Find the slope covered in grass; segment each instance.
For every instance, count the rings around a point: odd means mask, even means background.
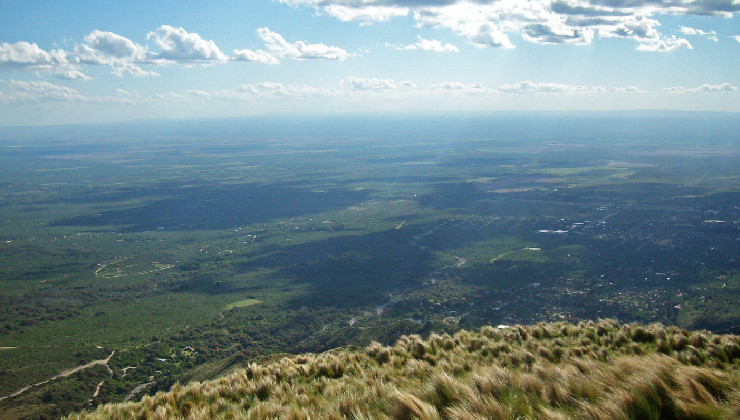
[[[596,322],[539,324],[498,329],[486,326],[477,332],[461,331],[452,336],[434,334],[426,339],[416,336],[404,336],[389,348],[376,343],[362,349],[338,349],[320,354],[288,356],[258,365],[253,364],[214,381],[175,386],[168,392],[145,397],[140,402],[99,406],[95,411],[72,415],[74,419],[107,418],[385,418],[542,418],[739,418],[740,411],[740,337],[690,331],[659,325],[621,325],[609,319]]]

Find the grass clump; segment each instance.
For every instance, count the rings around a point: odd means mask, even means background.
[[[500,330],[485,326],[479,332],[461,331],[452,336],[433,334],[426,339],[418,336],[403,336],[392,347],[374,343],[363,349],[339,349],[324,353],[289,356],[260,365],[254,363],[214,381],[175,386],[169,391],[146,397],[139,402],[104,405],[69,417],[75,419],[116,418],[336,418],[457,419],[490,418],[494,419],[639,418],[651,419],[668,418],[710,419],[737,418],[740,414],[740,337],[729,335],[720,336],[705,332],[691,332],[661,325],[621,325],[609,319],[596,322],[540,324]]]

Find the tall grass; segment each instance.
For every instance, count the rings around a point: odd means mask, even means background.
[[[337,350],[325,353],[290,356],[262,365],[253,364],[215,381],[174,386],[169,392],[146,397],[139,402],[106,405],[69,417],[75,419],[112,418],[280,418],[291,419],[324,418],[470,419],[481,418],[503,419],[520,418],[554,419],[573,418],[673,418],[706,419],[740,418],[740,339],[735,336],[688,331],[660,325],[621,325],[611,319],[596,322],[540,324],[501,329],[486,327],[477,332],[461,331],[452,336],[433,334],[426,339],[416,336],[403,336],[392,347],[374,343],[361,350]]]

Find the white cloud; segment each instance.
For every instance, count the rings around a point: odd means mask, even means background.
[[[290,85],[274,82],[265,82],[241,85],[235,88],[216,91],[190,90],[186,92],[192,96],[206,99],[228,101],[245,101],[260,98],[272,99],[306,97],[322,97],[347,98],[356,97],[361,91],[376,96],[391,95],[396,98],[426,98],[443,96],[448,97],[464,95],[474,95],[480,97],[507,94],[511,95],[532,94],[544,95],[551,94],[625,94],[646,93],[642,90],[633,86],[617,87],[585,86],[540,82],[525,81],[513,84],[502,85],[494,89],[489,88],[480,83],[472,83],[453,81],[434,84],[420,90],[415,83],[406,80],[397,82],[391,79],[348,77],[339,82],[340,89],[329,89],[304,85]]]
[[[0,46],[0,68],[12,70],[19,69],[37,69],[60,64],[67,64],[66,54],[61,50],[54,50],[50,53],[42,49],[36,44],[21,41],[13,44],[3,42]]]
[[[90,104],[118,104],[131,105],[156,102],[160,102],[169,97],[173,100],[187,100],[181,95],[171,93],[142,98],[137,95],[133,95],[122,89],[115,89],[116,95],[110,96],[88,96],[81,94],[78,90],[44,81],[20,81],[11,79],[7,81],[0,80],[0,102],[23,105],[48,103],[53,102],[57,103]]]
[[[0,44],[0,70],[21,71],[46,71],[51,72],[59,78],[77,80],[89,80],[90,78],[82,73],[77,67],[68,60],[67,56],[67,52],[61,49],[53,49],[48,52],[40,48],[37,44],[21,41],[12,44],[4,42]]]
[[[86,63],[112,65],[119,61],[128,62],[144,62],[147,58],[147,49],[120,35],[110,32],[101,31],[96,29],[94,30],[84,38],[84,43],[75,47],[75,52],[79,60]]]
[[[147,36],[148,39],[153,39],[155,43],[162,51],[153,55],[152,60],[160,62],[198,63],[219,62],[225,62],[229,59],[216,45],[214,41],[202,39],[197,33],[190,33],[181,27],[175,27],[168,25],[162,25],[156,31],[150,32]]]
[[[653,42],[647,43],[641,43],[635,48],[639,51],[664,52],[668,52],[673,51],[679,48],[684,47],[688,49],[693,49],[693,46],[685,39],[672,36],[671,38],[661,39]]]
[[[533,43],[544,44],[590,44],[594,37],[594,30],[590,28],[578,28],[559,23],[553,24],[536,23],[527,25],[522,28],[522,35],[524,39]]]
[[[199,90],[191,90],[187,91],[188,94],[202,98],[229,101],[239,101],[252,100],[256,98],[271,99],[322,96],[333,96],[337,94],[337,91],[333,89],[326,89],[303,85],[288,85],[276,82],[262,82],[258,83],[241,85],[233,89],[227,89],[210,92]]]
[[[271,54],[265,51],[261,50],[253,51],[248,49],[238,50],[235,49],[233,52],[232,60],[239,61],[257,62],[265,64],[278,64],[279,62],[277,58]]]
[[[137,65],[133,63],[118,63],[113,65],[111,73],[119,77],[123,77],[123,74],[127,74],[131,75],[135,77],[145,77],[160,76],[159,73],[152,71],[147,71],[142,69]]]
[[[357,21],[365,23],[382,22],[390,20],[391,18],[407,16],[413,3],[407,0],[399,0],[398,2],[381,0],[335,0],[331,1],[317,0],[278,0],[279,2],[295,6],[298,5],[307,5],[314,6],[316,10],[320,10],[335,18],[344,22]],[[399,3],[412,3],[407,7]]]
[[[631,16],[621,20],[616,24],[605,26],[600,31],[600,36],[605,37],[614,37],[629,38],[639,42],[656,42],[660,40],[660,33],[656,28],[661,24],[656,20],[641,16]]]
[[[70,88],[53,84],[45,81],[18,81],[12,79],[4,83],[7,87],[3,100],[5,102],[18,102],[22,103],[27,102],[59,101],[66,102],[82,102],[87,101],[87,98],[81,95],[77,90]]]
[[[262,82],[257,84],[243,85],[238,88],[241,91],[261,96],[276,97],[292,97],[303,96],[330,95],[336,92],[332,90],[303,85],[287,85],[275,82]]]
[[[392,48],[400,51],[405,50],[419,50],[439,52],[459,52],[459,49],[455,46],[449,43],[442,44],[439,40],[429,40],[418,36],[418,40],[416,43],[403,46],[396,46]]]
[[[226,56],[213,41],[203,39],[196,33],[190,33],[180,27],[162,25],[156,30],[147,34],[147,39],[152,40],[156,47],[155,51],[150,51],[149,47],[141,45],[121,35],[96,29],[86,35],[82,43],[76,45],[71,53],[60,49],[44,50],[36,44],[22,41],[12,44],[5,42],[0,44],[0,71],[48,71],[63,79],[74,80],[90,80],[80,69],[80,65],[95,65],[110,66],[112,74],[120,77],[127,75],[138,77],[160,76],[157,72],[143,69],[142,65],[191,64],[206,64],[231,61],[245,61],[272,64],[280,63],[276,56],[297,59],[320,59],[343,60],[351,55],[339,47],[320,44],[312,44],[301,41],[289,43],[279,34],[271,31],[267,28],[259,28],[258,34],[266,44],[270,52],[262,50],[234,49],[232,57]]]
[[[442,83],[434,84],[429,87],[430,90],[454,90],[458,91],[467,90],[477,90],[479,91],[486,88],[479,83],[448,82],[444,82]]]
[[[736,42],[740,43],[740,35],[737,35],[733,37]]]
[[[498,26],[491,23],[485,23],[487,24],[475,25],[461,25],[458,31],[469,38],[469,41],[473,44],[479,47],[483,47],[487,46],[497,48],[510,49],[514,47],[508,37]]]
[[[698,87],[692,88],[686,88],[681,86],[665,88],[663,91],[666,93],[710,93],[733,92],[738,90],[737,87],[729,83],[721,83],[723,84],[714,85],[704,84]]]
[[[179,103],[190,103],[192,102],[190,98],[184,95],[172,92],[165,93],[155,94],[147,98],[140,99],[138,102],[141,103],[164,103],[168,104]]]
[[[83,43],[76,46],[74,50],[76,61],[86,64],[103,65],[111,66],[113,74],[120,77],[125,73],[138,77],[160,76],[157,72],[143,70],[137,64],[148,62],[149,54],[146,48],[120,35],[110,32],[101,31],[96,29],[86,36]]]
[[[299,41],[292,43],[287,42],[279,33],[273,32],[267,27],[257,29],[257,34],[263,41],[269,51],[259,50],[255,51],[248,49],[238,50],[234,49],[232,60],[237,61],[243,61],[258,62],[266,64],[279,64],[278,57],[290,58],[299,60],[306,59],[344,60],[351,55],[343,49],[335,46],[328,46],[322,43],[314,44]]]
[[[646,92],[634,86],[616,87],[573,85],[557,83],[543,82],[523,81],[512,84],[505,84],[500,86],[495,90],[499,93],[508,94],[589,94],[612,93],[644,93]]]
[[[718,43],[717,32],[713,30],[711,31],[705,31],[691,27],[681,26],[679,29],[682,34],[692,36],[700,36],[706,38]]]
[[[368,78],[348,77],[340,82],[340,86],[347,89],[366,91],[380,91],[393,90],[397,88],[395,81],[390,79]]]
[[[363,0],[359,2],[355,0],[343,1],[330,1],[322,2],[322,0],[279,0],[280,2],[293,5],[302,4],[310,4],[318,7],[320,5],[327,14],[344,22],[357,21],[367,24],[375,22],[384,22],[393,18],[405,16],[409,14],[409,8],[395,5],[390,2],[367,0]]]
[[[502,85],[498,87],[498,91],[505,93],[531,94],[534,93],[563,93],[584,90],[584,87],[553,83],[540,83],[529,81],[524,81],[519,83]]]
[[[280,34],[271,31],[266,26],[257,30],[258,35],[265,43],[267,47],[273,55],[281,57],[296,59],[318,59],[341,60],[346,59],[349,55],[344,49],[334,46],[328,46],[324,44],[311,44],[300,41],[293,43],[288,43]]]
[[[616,87],[591,86],[563,84],[559,83],[526,81],[510,84],[505,84],[501,85],[496,88],[489,88],[479,83],[468,83],[456,81],[447,82],[434,84],[428,87],[427,92],[435,95],[441,93],[448,95],[474,95],[478,96],[485,95],[565,95],[588,94],[626,94],[644,93],[646,92],[634,86]]]
[[[211,93],[201,90],[187,90],[186,92],[189,94],[196,96],[203,97],[211,97]]]
[[[71,80],[91,80],[91,78],[86,75],[79,70],[72,68],[67,69],[62,69],[56,72],[57,77],[64,79]]]
[[[731,17],[740,10],[740,3],[736,0],[534,0],[527,1],[507,0],[278,0],[294,6],[304,5],[343,21],[357,21],[361,23],[385,21],[397,17],[413,16],[418,26],[449,29],[462,36],[474,45],[507,48],[514,48],[507,34],[517,34],[527,41],[542,44],[590,44],[595,37],[614,37],[632,39],[640,43],[640,49],[646,51],[666,51],[676,46],[687,46],[688,42],[672,43],[672,38],[666,38],[656,28],[660,26],[659,19],[667,15],[705,15]],[[706,36],[711,40],[714,33],[708,32]]]
[[[78,63],[90,65],[101,65],[110,66],[112,74],[121,77],[125,74],[137,77],[159,76],[158,72],[141,69],[140,64],[157,64],[180,63],[184,64],[222,62],[227,61],[228,57],[222,53],[213,41],[204,40],[197,33],[189,33],[181,27],[176,28],[168,25],[162,25],[157,30],[147,34],[147,39],[151,39],[160,50],[156,53],[149,51],[148,47],[140,45],[121,35],[96,29],[85,37],[83,43],[76,45],[74,49],[74,60]]]
[[[609,88],[610,93],[611,92],[618,93],[644,93],[646,92],[642,90],[637,87],[633,86],[627,86],[623,87],[615,87]]]

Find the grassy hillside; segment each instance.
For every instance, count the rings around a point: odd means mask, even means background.
[[[689,331],[657,324],[645,326],[602,320],[597,322],[539,324],[506,328],[483,327],[479,332],[461,331],[452,336],[433,334],[426,339],[416,336],[404,336],[389,348],[376,343],[364,348],[342,348],[319,354],[287,356],[260,364],[252,364],[214,381],[175,386],[168,392],[145,397],[140,402],[104,405],[93,411],[72,415],[72,419],[109,418],[380,418],[550,418],[738,418],[740,414],[740,337]]]

